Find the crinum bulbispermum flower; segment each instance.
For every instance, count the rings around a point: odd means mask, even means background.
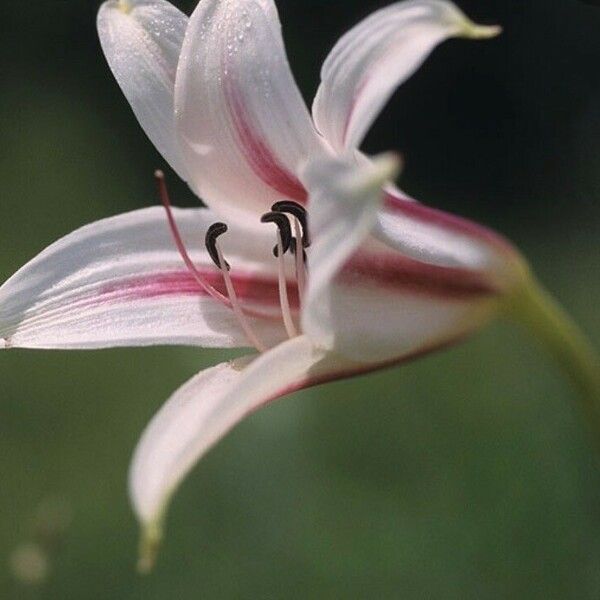
[[[177,391],[150,423],[136,450],[130,473],[130,494],[143,528],[143,566],[148,566],[160,537],[167,503],[180,482],[205,452],[248,413],[286,394],[305,387],[394,365],[459,341],[503,311],[532,322],[567,365],[589,399],[597,400],[598,383],[593,354],[554,306],[540,300],[524,260],[508,242],[490,230],[415,202],[392,185],[400,166],[394,154],[369,158],[358,150],[364,136],[395,88],[415,71],[437,44],[450,37],[485,38],[498,34],[498,28],[474,25],[454,4],[439,0],[406,0],[374,13],[342,38],[326,60],[311,117],[294,82],[285,54],[276,7],[272,0],[202,0],[190,19],[164,0],[108,0],[97,16],[100,39],[111,69],[152,143],[209,208],[172,209],[163,174],[157,174],[163,207],[144,209],[93,223],[54,243],[0,288],[0,335],[6,347],[61,348],[94,348],[129,345],[184,344],[224,348],[255,347],[256,353],[203,371]]]

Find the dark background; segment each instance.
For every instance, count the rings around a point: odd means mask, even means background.
[[[293,598],[596,599],[600,597],[600,472],[569,386],[533,342],[509,324],[499,323],[462,347],[394,371],[297,394],[247,420],[201,463],[176,497],[169,520],[168,535],[156,573],[143,580],[134,573],[137,529],[127,501],[125,481],[130,454],[144,425],[173,388],[224,354],[194,349],[143,349],[72,353],[14,351],[0,354],[0,598]],[[401,185],[422,201],[483,221],[510,236],[530,259],[537,273],[599,346],[600,328],[596,307],[600,294],[600,7],[574,0],[461,0],[460,5],[475,21],[503,24],[504,35],[489,42],[449,41],[437,50],[423,69],[398,92],[366,142],[367,151],[399,149],[407,159]],[[163,162],[146,140],[106,66],[95,33],[96,2],[71,1],[3,2],[0,6],[0,193],[0,279],[4,279],[51,241],[91,220],[156,203],[152,173]],[[290,62],[307,100],[314,96],[321,62],[338,36],[385,1],[279,0]],[[178,205],[196,202],[184,185],[172,185]],[[194,3],[182,0],[177,5],[190,14]]]

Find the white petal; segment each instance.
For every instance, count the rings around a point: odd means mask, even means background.
[[[305,190],[297,177],[298,165],[310,156],[322,151],[321,142],[291,73],[286,56],[275,6],[271,0],[202,0],[191,17],[183,46],[176,82],[176,121],[182,147],[195,187],[209,206],[230,221],[242,221],[248,226],[259,226],[256,216],[264,214],[275,201],[287,198],[303,202],[306,198]]]
[[[335,159],[310,162],[302,176],[310,192],[310,223],[311,235],[315,241],[310,251],[309,263],[310,273],[309,287],[302,318],[304,331],[319,346],[332,350],[335,345],[335,331],[332,326],[335,318],[336,307],[331,298],[332,282],[347,261],[369,235],[376,221],[383,197],[381,186],[388,180],[396,176],[399,169],[399,160],[394,155],[385,155],[358,167],[353,163]]]
[[[457,343],[485,324],[493,315],[497,308],[495,295],[488,293],[473,294],[465,297],[430,293],[426,286],[424,290],[402,283],[396,288],[392,285],[386,289],[375,279],[370,279],[364,272],[355,276],[349,268],[345,280],[337,278],[330,284],[327,297],[329,304],[335,307],[328,321],[312,321],[312,332],[318,326],[322,332],[326,330],[336,352],[350,359],[369,363],[374,362],[398,361],[427,354]],[[396,279],[402,280],[399,272]],[[321,332],[320,340],[325,337]]]
[[[394,163],[380,157],[373,165],[363,164],[359,167],[323,163],[309,166],[305,179],[310,192],[311,220],[315,242],[309,253],[311,275],[306,303],[302,316],[303,330],[317,345],[358,361],[377,362],[396,360],[434,350],[457,340],[483,324],[493,312],[498,293],[484,273],[418,262],[369,237],[372,228],[376,226],[380,207],[384,197],[381,185],[390,174]]]
[[[169,499],[187,473],[210,448],[249,413],[282,396],[302,388],[359,372],[365,368],[358,364],[337,358],[314,349],[309,340],[302,336],[286,342],[254,360],[246,358],[216,366],[200,373],[176,392],[153,419],[144,433],[136,449],[130,471],[130,493],[135,510],[148,535],[159,535],[155,528],[160,528]]]
[[[137,211],[96,222],[74,232],[50,246],[20,270],[0,288],[0,336],[7,347],[52,348],[96,348],[114,346],[168,344],[189,344],[216,347],[235,347],[249,345],[230,309],[205,294],[185,268],[172,240],[163,208],[156,207]],[[248,306],[261,307],[275,315],[279,313],[276,267],[271,253],[273,242],[269,236],[260,237],[232,230],[223,239],[224,252],[232,266],[232,275],[238,282],[238,295]],[[192,258],[217,288],[224,289],[220,273],[212,264],[203,245],[204,233],[215,217],[208,209],[174,210],[175,216]],[[275,343],[286,336],[279,320],[250,319],[266,343]]]
[[[373,234],[379,239],[406,256],[427,264],[460,268],[486,273],[489,279],[495,281],[498,287],[506,287],[512,283],[522,260],[516,250],[507,240],[497,233],[483,226],[463,218],[426,206],[411,199],[392,187],[387,187],[385,193],[385,202],[378,216]]]
[[[189,180],[175,135],[174,112],[174,88],[178,60],[188,20],[187,16],[165,0],[109,0],[101,6],[98,14],[97,25],[102,48],[113,73],[145,132],[160,152],[182,179]]]
[[[374,13],[342,37],[325,61],[321,76],[322,81],[313,106],[313,115],[317,128],[337,151],[358,147],[372,124],[397,87],[413,74],[437,45],[449,37],[458,36],[477,38],[490,37],[500,32],[497,27],[484,27],[475,25],[453,4],[444,0],[407,0],[389,6]]]

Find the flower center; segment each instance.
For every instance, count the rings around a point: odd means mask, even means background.
[[[286,253],[291,252],[295,258],[295,272],[300,304],[302,303],[306,287],[307,274],[305,249],[310,245],[307,214],[303,206],[291,201],[281,201],[272,206],[272,211],[264,214],[260,221],[266,224],[271,223],[277,225],[276,242],[273,252],[278,264],[278,285],[281,314],[286,332],[290,339],[298,336],[298,330],[294,321],[289,300],[287,285],[285,258]],[[245,308],[240,301],[230,274],[231,267],[225,258],[218,239],[228,231],[228,226],[223,223],[215,223],[206,231],[205,244],[209,255],[222,274],[227,294],[225,295],[208,283],[189,255],[175,220],[163,172],[156,170],[155,175],[162,204],[166,210],[169,227],[179,253],[187,268],[202,289],[216,300],[224,304],[233,311],[249,342],[261,353],[269,349],[252,328],[248,316],[270,318],[268,314]]]

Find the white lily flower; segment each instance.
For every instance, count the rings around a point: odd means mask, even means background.
[[[401,165],[393,154],[369,159],[358,151],[361,140],[394,90],[420,66],[437,44],[450,37],[485,38],[498,34],[499,28],[474,25],[454,4],[443,0],[405,0],[375,13],[340,39],[325,63],[311,118],[288,66],[276,8],[272,0],[202,0],[189,19],[165,0],[107,0],[100,9],[97,26],[108,63],[146,133],[171,166],[205,201],[209,209],[171,209],[163,175],[157,175],[167,215],[157,206],[92,223],[50,246],[0,287],[0,337],[6,347],[53,348],[95,348],[126,345],[181,344],[228,348],[253,346],[260,352],[201,372],[173,395],[147,428],[135,452],[130,473],[130,492],[134,508],[144,528],[143,567],[148,567],[161,533],[167,501],[194,464],[241,419],[269,402],[301,388],[394,365],[461,340],[487,322],[527,279],[528,270],[518,252],[505,239],[488,229],[415,202],[392,185]]]

